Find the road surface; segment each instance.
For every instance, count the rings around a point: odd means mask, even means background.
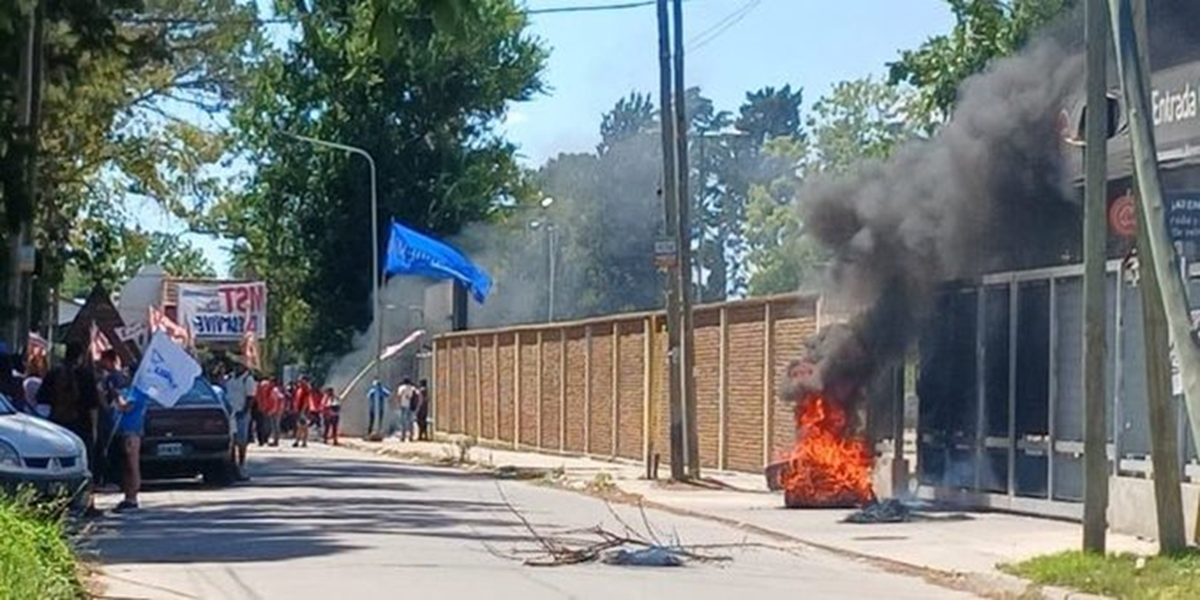
[[[648,511],[648,520],[661,534],[688,544],[763,542],[777,548],[745,547],[730,551],[732,562],[671,568],[630,568],[596,564],[547,568],[528,567],[504,555],[516,549],[531,548],[531,536],[508,507],[515,506],[540,531],[551,533],[598,525],[621,531],[606,503],[572,492],[536,485],[403,464],[367,454],[315,445],[305,450],[251,448],[253,482],[225,490],[208,489],[189,482],[152,486],[142,497],[143,510],[135,514],[105,516],[93,541],[103,567],[104,598],[336,600],[409,597],[482,600],[501,599],[526,600],[577,598],[632,599],[837,598],[941,599],[971,596],[820,551],[751,537],[736,529],[701,519]],[[641,527],[642,516],[633,507],[618,507],[617,512],[634,527]],[[109,495],[101,507],[116,501]]]

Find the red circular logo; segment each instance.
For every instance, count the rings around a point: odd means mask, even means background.
[[[1109,210],[1108,217],[1111,230],[1120,237],[1131,237],[1135,235],[1137,227],[1136,210],[1132,194],[1128,193],[1112,201]]]

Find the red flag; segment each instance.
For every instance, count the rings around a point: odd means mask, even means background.
[[[91,325],[90,336],[90,350],[93,361],[99,361],[103,353],[108,350],[112,350],[113,346],[106,336],[98,327],[94,321]]]

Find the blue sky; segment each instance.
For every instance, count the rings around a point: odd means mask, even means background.
[[[945,0],[691,0],[684,3],[684,28],[687,86],[698,85],[721,109],[736,110],[747,92],[768,85],[802,87],[807,107],[838,81],[870,75],[883,76],[885,63],[896,58],[900,49],[914,48],[931,35],[948,31],[953,21]],[[600,116],[621,97],[634,90],[658,95],[656,8],[652,6],[619,11],[533,15],[531,30],[551,48],[546,75],[550,94],[514,106],[506,128],[528,164],[536,165],[560,152],[589,150],[598,142]],[[527,0],[528,9],[612,2],[616,0]],[[703,44],[696,45],[696,37],[738,13],[745,15]]]
[[[896,58],[900,50],[916,47],[929,36],[949,31],[953,21],[945,0],[687,0],[684,5],[687,86],[697,86],[722,109],[736,110],[747,92],[766,85],[802,87],[807,107],[838,81],[885,73],[885,63]],[[514,104],[505,125],[508,137],[518,145],[522,161],[532,168],[561,152],[588,151],[598,142],[600,116],[630,91],[652,92],[656,102],[658,85],[656,11],[654,5],[626,10],[533,15],[530,30],[551,49],[545,76],[549,92],[528,102]],[[190,235],[223,273],[227,265],[226,242]],[[571,6],[619,3],[625,0],[526,0],[530,10]],[[155,230],[179,230],[180,224],[145,213],[139,221]]]

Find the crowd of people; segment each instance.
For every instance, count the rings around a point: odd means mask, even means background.
[[[91,478],[86,494],[86,516],[100,515],[94,504],[94,492],[122,492],[124,496],[114,509],[118,513],[137,509],[141,482],[140,453],[148,401],[141,394],[131,393],[131,372],[120,364],[116,351],[104,350],[95,361],[82,344],[69,343],[63,360],[48,370],[45,355],[31,356],[23,365],[18,356],[0,350],[0,390],[21,412],[47,419],[75,433],[85,444]],[[306,448],[314,431],[325,444],[339,445],[342,399],[332,387],[317,387],[307,375],[283,385],[272,376],[255,377],[255,373],[241,362],[222,362],[209,371],[209,378],[224,397],[234,422],[233,458],[239,480],[249,480],[245,467],[248,447],[254,442],[259,446],[280,446],[282,436],[289,435],[293,447]],[[377,439],[394,435],[402,441],[430,440],[428,383],[422,379],[418,385],[407,377],[392,391],[377,380],[368,388],[368,438]]]
[[[83,344],[69,343],[63,360],[47,371],[45,355],[29,357],[22,376],[18,357],[8,353],[0,354],[0,391],[22,412],[47,419],[71,431],[84,442],[91,478],[88,488],[77,492],[86,495],[86,516],[99,515],[94,502],[94,491],[122,492],[124,496],[113,510],[121,512],[137,509],[141,482],[140,449],[144,430],[146,399],[140,395],[128,393],[130,381],[129,372],[122,368],[115,350],[104,350],[95,361],[86,354]]]
[[[422,380],[415,386],[410,378],[404,378],[393,394],[376,379],[367,389],[368,419],[367,438],[377,440],[395,434],[401,441],[430,440],[429,419],[430,400],[427,380]]]

